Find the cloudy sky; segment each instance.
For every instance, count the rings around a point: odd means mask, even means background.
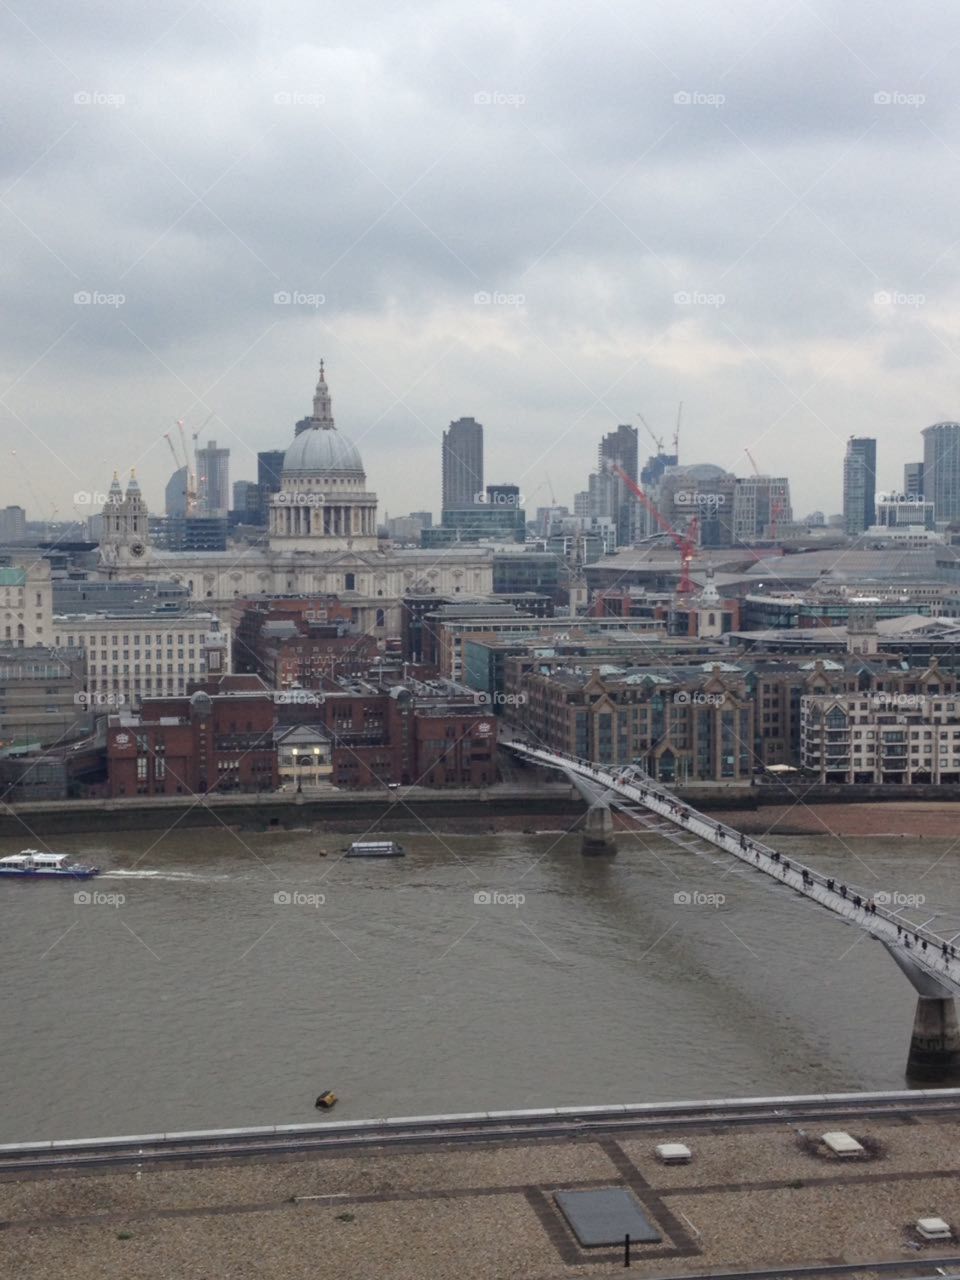
[[[326,358],[338,425],[359,444],[384,514],[439,507],[439,436],[451,418],[472,414],[486,425],[487,479],[519,481],[530,509],[583,487],[602,433],[640,413],[668,438],[682,399],[681,461],[710,461],[744,474],[748,447],[762,470],[791,475],[797,512],[839,509],[842,452],[848,434],[878,436],[880,488],[900,484],[902,463],[919,455],[922,427],[960,414],[958,287],[960,136],[955,78],[960,12],[943,4],[867,0],[525,3],[318,4],[235,0],[52,0],[43,6],[4,0],[0,8],[2,87],[0,422],[3,434],[0,504],[22,503],[32,516],[89,512],[74,496],[104,490],[113,469],[135,466],[154,510],[173,464],[162,436],[179,417],[231,448],[231,479],[254,478],[257,449],[285,447],[310,403],[319,356]]]

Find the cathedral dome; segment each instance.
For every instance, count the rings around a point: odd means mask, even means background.
[[[286,451],[282,468],[284,476],[307,473],[340,473],[347,472],[363,476],[363,464],[358,450],[354,444],[338,432],[334,426],[327,427],[318,425],[309,427],[300,433]]]
[[[285,477],[323,473],[346,473],[360,479],[364,478],[363,464],[358,450],[352,442],[337,431],[332,414],[331,400],[325,377],[324,365],[321,360],[319,378],[314,395],[312,416],[298,423],[296,437],[286,452],[282,472]]]

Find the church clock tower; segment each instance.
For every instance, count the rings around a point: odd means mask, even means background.
[[[103,528],[100,545],[101,558],[106,564],[118,566],[133,566],[146,563],[150,557],[148,525],[148,512],[132,469],[126,491],[122,491],[118,477],[115,472],[103,511]]]

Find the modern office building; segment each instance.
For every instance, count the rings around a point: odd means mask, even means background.
[[[922,432],[924,444],[923,479],[923,491],[925,499],[933,502],[936,520],[951,523],[960,520],[960,422],[940,422],[927,428]]]
[[[269,509],[272,496],[280,490],[285,451],[281,449],[257,452],[257,477],[259,504],[259,514],[258,523],[265,528],[269,523]]]
[[[210,440],[208,444],[196,450],[198,499],[201,514],[226,517],[230,507],[229,468],[229,449],[218,447],[215,440]]]
[[[849,535],[856,536],[873,526],[876,520],[875,506],[876,486],[876,442],[875,438],[849,437],[843,467],[843,505],[845,529]]]
[[[168,517],[181,518],[185,517],[187,513],[188,503],[187,497],[189,482],[188,468],[184,467],[175,471],[171,476],[165,488],[165,512]]]
[[[483,426],[471,417],[453,421],[442,436],[442,510],[467,507],[478,501],[478,496],[484,492],[483,446]]]
[[[90,732],[92,725],[89,705],[84,696],[85,672],[85,654],[76,646],[51,648],[46,645],[32,644],[22,648],[0,648],[0,747],[36,744],[46,747],[82,737]]]
[[[637,499],[623,479],[610,471],[611,464],[618,466],[634,483],[638,483],[638,428],[622,423],[616,430],[602,437],[598,450],[598,466],[596,476],[591,477],[591,490],[595,495],[590,514],[609,517],[616,522],[618,544],[622,546],[632,546],[642,526],[641,513]]]
[[[926,530],[934,530],[934,508],[932,503],[913,493],[879,495],[876,505],[876,527],[889,529],[894,528],[920,527]]]
[[[905,463],[904,468],[903,493],[909,498],[916,500],[924,498],[924,465],[922,461]]]
[[[733,544],[751,545],[754,541],[768,537],[776,537],[782,527],[789,525],[793,520],[788,478],[759,475],[736,478],[733,491]]]
[[[26,536],[26,511],[20,506],[13,505],[0,509],[0,544],[23,541]]]

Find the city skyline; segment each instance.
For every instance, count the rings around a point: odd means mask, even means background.
[[[708,5],[661,16],[640,39],[629,7],[615,3],[583,28],[581,14],[555,7],[501,18],[486,35],[471,12],[334,16],[319,36],[295,2],[259,23],[255,10],[221,16],[205,7],[177,17],[134,4],[128,25],[79,25],[73,11],[48,8],[28,29],[9,13],[0,20],[18,70],[7,84],[17,128],[4,157],[8,327],[0,344],[2,428],[16,454],[0,482],[0,503],[67,513],[75,492],[95,488],[106,467],[136,468],[155,508],[168,474],[163,434],[179,416],[230,449],[233,478],[253,478],[256,453],[275,446],[298,411],[299,372],[323,351],[338,371],[344,426],[370,456],[371,482],[395,510],[436,509],[434,451],[446,422],[468,413],[487,425],[490,474],[514,474],[529,498],[545,479],[568,498],[582,486],[578,445],[643,416],[665,435],[679,399],[686,405],[682,457],[735,469],[749,447],[762,471],[791,476],[797,509],[840,509],[839,474],[823,485],[819,460],[841,451],[849,434],[875,437],[893,484],[924,425],[955,417],[956,133],[948,59],[960,18],[940,12],[899,40],[901,13],[890,4],[845,6],[843,27],[806,5],[770,17],[765,6],[745,4],[735,25]]]

